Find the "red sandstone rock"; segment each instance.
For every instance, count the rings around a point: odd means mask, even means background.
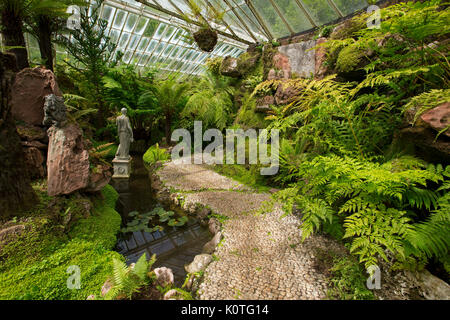
[[[37,125],[41,125],[44,117],[44,113],[43,109],[44,105],[44,97],[49,94],[54,94],[58,96],[62,96],[54,75],[51,70],[40,68],[26,68],[17,74],[12,90],[12,97],[11,101],[12,107],[12,113],[15,119],[23,121],[29,124]]]
[[[277,78],[282,79],[289,79],[291,75],[291,67],[289,59],[287,56],[279,52],[274,55],[273,60],[273,64],[275,68],[282,71],[283,72],[278,72],[277,77]]]
[[[315,77],[318,79],[323,79],[325,75],[327,72],[327,68],[324,64],[327,58],[326,52],[326,48],[322,46],[321,46],[316,50],[315,61]],[[317,47],[318,46],[326,42],[328,40],[325,38],[319,38],[316,43]]]
[[[40,150],[35,147],[26,147],[28,148],[24,148],[24,153],[25,157],[24,157],[27,169],[29,173],[31,178],[43,178],[45,174],[45,171],[43,166],[44,160],[44,158]]]
[[[69,124],[62,128],[51,127],[48,131],[49,143],[47,160],[48,180],[48,194],[52,196],[65,194],[69,194],[77,190],[83,189],[87,187],[89,183],[89,153],[85,148],[81,130],[76,124]]]
[[[275,101],[277,105],[281,105],[288,104],[293,102],[295,97],[299,95],[299,91],[296,89],[292,87],[286,87],[285,88],[283,84],[280,84],[277,89],[275,96]]]
[[[446,102],[426,112],[421,115],[421,119],[432,128],[437,131],[445,130],[450,124],[450,102]],[[450,130],[447,130],[442,133],[450,137]]]

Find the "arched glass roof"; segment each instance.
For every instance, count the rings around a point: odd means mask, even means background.
[[[142,68],[156,64],[163,70],[188,74],[199,74],[203,72],[202,66],[209,57],[230,56],[237,57],[246,50],[249,44],[291,36],[328,23],[346,16],[367,6],[367,0],[195,0],[204,8],[208,7],[217,12],[225,12],[223,22],[219,25],[209,22],[210,26],[217,30],[219,35],[219,42],[211,53],[202,52],[196,45],[186,40],[187,30],[195,31],[199,25],[198,20],[188,24],[183,20],[182,15],[191,12],[187,0],[105,0],[101,9],[101,17],[108,21],[108,32],[112,40],[118,44],[118,50],[124,53],[123,62]],[[39,52],[37,42],[28,35],[27,40],[31,58]],[[65,55],[63,48],[57,47],[58,55]]]

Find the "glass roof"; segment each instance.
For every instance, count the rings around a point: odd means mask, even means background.
[[[156,64],[163,70],[188,74],[201,74],[204,70],[203,65],[207,59],[222,56],[237,57],[246,50],[249,44],[290,36],[323,25],[350,14],[367,6],[367,0],[195,0],[204,8],[208,7],[217,12],[225,12],[223,22],[218,25],[209,21],[210,26],[218,31],[219,39],[217,46],[211,53],[202,52],[197,46],[186,39],[188,29],[194,31],[198,28],[198,21],[188,24],[182,19],[182,15],[191,12],[187,0],[105,0],[100,11],[101,17],[108,21],[108,31],[112,41],[118,44],[118,50],[124,53],[123,62],[142,68]],[[39,57],[38,43],[27,34],[27,42],[31,59]],[[65,55],[64,49],[57,46],[58,56]],[[206,15],[205,9],[201,13]]]

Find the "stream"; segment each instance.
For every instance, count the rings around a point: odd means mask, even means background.
[[[184,265],[191,263],[195,256],[201,253],[204,244],[209,241],[212,236],[207,228],[200,226],[196,219],[190,217],[186,224],[181,227],[170,227],[164,224],[164,230],[151,232],[138,231],[125,233],[121,232],[118,237],[118,241],[115,249],[126,258],[127,265],[136,262],[143,253],[146,253],[148,260],[155,253],[157,259],[153,267],[155,268],[163,266],[172,269],[176,286],[181,286],[186,276]],[[129,180],[123,179],[114,179],[110,182],[119,194],[119,198],[116,205],[116,210],[122,215],[122,227],[125,227],[133,218],[129,216],[130,212],[137,211],[140,213],[146,213],[158,206],[162,206],[167,210],[175,211],[177,215],[186,215],[182,210],[174,208],[168,208],[159,203],[156,199],[152,189],[147,169],[144,166],[141,155],[134,155],[132,162],[132,172]]]

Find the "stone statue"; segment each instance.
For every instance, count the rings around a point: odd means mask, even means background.
[[[66,116],[66,107],[64,103],[64,98],[51,94],[49,95],[45,96],[44,109],[44,116],[43,125],[51,126],[53,125],[58,128],[63,127],[66,122],[67,117]]]
[[[127,108],[122,108],[121,110],[122,116],[117,117],[116,121],[120,142],[116,155],[116,159],[126,160],[130,159],[129,153],[130,145],[133,141],[133,133],[130,122],[129,118],[126,116],[127,112]]]

